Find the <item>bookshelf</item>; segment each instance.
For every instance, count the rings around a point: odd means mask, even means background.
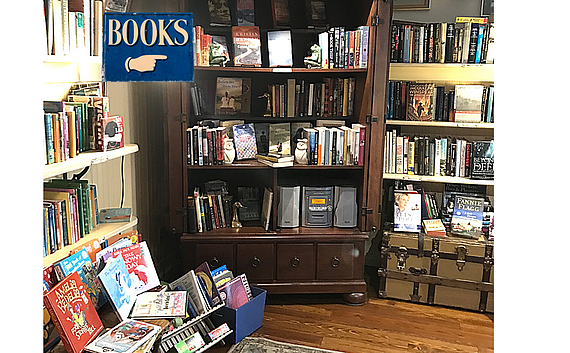
[[[343,295],[351,303],[363,303],[366,298],[366,284],[364,280],[364,251],[369,231],[379,226],[378,200],[380,193],[380,161],[369,156],[381,154],[382,127],[378,119],[370,119],[383,115],[388,56],[387,44],[392,3],[377,1],[362,1],[356,7],[340,2],[327,2],[327,27],[343,26],[349,31],[364,25],[370,26],[368,67],[355,69],[306,69],[303,60],[311,43],[316,43],[318,34],[327,30],[307,28],[306,1],[290,0],[293,67],[268,67],[267,44],[267,33],[275,29],[271,21],[270,3],[255,2],[256,24],[260,27],[262,66],[258,67],[195,67],[195,82],[204,88],[206,104],[213,109],[217,77],[251,78],[251,113],[222,116],[209,113],[197,116],[193,113],[189,84],[172,85],[168,87],[167,100],[168,161],[169,217],[169,229],[180,235],[181,261],[182,272],[206,260],[212,268],[225,264],[236,273],[245,273],[252,285],[265,289],[271,294],[316,293],[335,293]],[[316,123],[319,118],[313,116],[277,117],[263,117],[267,102],[257,98],[267,91],[268,85],[285,83],[292,77],[298,82],[320,82],[329,78],[355,78],[354,114],[347,116],[332,116],[328,119],[343,120],[346,127],[355,122],[366,126],[366,141],[364,165],[297,165],[275,169],[253,160],[234,161],[231,165],[188,166],[186,153],[187,141],[186,130],[207,119],[231,120],[239,119],[249,123],[306,122]],[[189,232],[187,198],[192,195],[195,187],[204,188],[204,183],[217,179],[224,180],[236,202],[238,187],[259,187],[262,195],[265,187],[274,190],[269,229],[265,230],[258,221],[242,221],[242,228],[221,228],[194,234]],[[350,228],[327,227],[315,228],[301,226],[291,229],[278,227],[279,188],[290,183],[302,186],[318,186],[353,185],[357,187],[357,226]],[[225,36],[231,46],[231,27],[210,27],[209,14],[204,11],[206,1],[184,2],[181,11],[194,13],[194,25],[202,26],[205,33]]]

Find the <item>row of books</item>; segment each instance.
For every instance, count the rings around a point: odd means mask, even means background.
[[[98,203],[97,202],[97,187],[93,184],[89,184],[89,180],[66,180],[54,179],[44,183],[43,200],[43,251],[44,257],[59,250],[68,245],[74,244],[91,232],[91,230],[100,223]]]
[[[307,82],[303,79],[298,81],[294,78],[289,78],[285,84],[271,84],[268,86],[269,96],[268,106],[271,110],[267,112],[273,117],[317,117],[352,116],[354,112],[355,77],[349,77],[347,78],[324,78],[322,82]]]
[[[124,128],[122,116],[109,116],[109,102],[108,97],[100,96],[70,95],[67,101],[43,101],[44,124],[45,164],[60,163],[75,157],[81,153],[89,151],[106,151],[124,147]]]
[[[386,119],[391,120],[426,121],[447,121],[452,122],[475,123],[483,122],[494,123],[494,86],[474,85],[455,85],[452,90],[447,91],[445,86],[432,83],[421,83],[405,81],[389,81],[388,90],[388,104],[386,112]]]
[[[304,129],[302,135],[307,141],[307,159],[309,165],[363,165],[366,139],[366,126],[354,123],[349,127],[345,126],[333,127],[328,127],[324,126]],[[299,142],[297,142],[297,148],[299,149]]]
[[[188,211],[187,216],[190,233],[196,233],[208,231],[215,229],[231,227],[232,217],[232,207],[231,203],[232,197],[227,195],[222,195],[222,192],[206,191],[202,191],[199,187],[195,187],[192,195],[188,195],[187,200],[187,207]]]
[[[44,0],[44,23],[46,30],[46,55],[65,55],[98,56],[102,55],[103,33],[103,0]],[[107,10],[115,5],[116,1],[107,1]]]
[[[418,136],[398,135],[396,130],[388,130],[385,137],[384,168],[385,173],[416,175],[449,176],[489,180],[494,179],[494,141],[468,141],[464,139],[447,137],[441,138],[431,138],[427,136]]]
[[[212,35],[204,32],[204,28],[198,25],[193,27],[194,41],[194,66],[228,66],[231,62],[235,66],[248,66],[261,67],[262,63],[261,52],[261,34],[258,26],[232,26],[232,38],[233,60],[231,60],[227,37],[223,35]],[[340,68],[351,69],[368,67],[369,26],[361,26],[354,30],[348,30],[343,27],[333,27],[326,31],[318,34],[318,57],[311,57],[312,63],[312,68],[320,68],[327,69]],[[293,67],[292,41],[292,35],[291,30],[267,31],[268,67]]]
[[[394,22],[391,27],[391,52],[390,61],[396,63],[471,63],[477,64],[482,63],[490,64],[494,62],[494,23],[487,23],[487,18],[467,17],[457,17],[455,22],[430,23],[406,22]]]

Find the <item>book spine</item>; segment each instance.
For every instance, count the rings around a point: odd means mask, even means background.
[[[195,199],[193,195],[189,195],[187,198],[187,213],[188,231],[189,233],[194,234],[198,232],[197,222],[197,218]]]
[[[475,63],[476,56],[477,50],[477,45],[479,37],[479,25],[475,23],[472,23],[471,26],[469,37],[468,55],[467,62],[470,63]]]
[[[477,46],[476,48],[475,63],[480,63],[481,61],[482,54],[483,40],[485,29],[485,25],[479,25],[478,31]]]
[[[335,53],[336,55],[335,48],[335,29],[336,28],[332,27],[328,30],[328,48],[329,54],[328,52],[329,64],[329,68],[332,69],[338,67],[336,66]]]

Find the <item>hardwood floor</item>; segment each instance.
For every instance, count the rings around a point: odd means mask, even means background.
[[[295,297],[283,298],[268,296],[262,327],[251,335],[258,336],[280,341],[352,353],[405,352],[494,352],[494,323],[493,315],[405,302],[401,301],[372,298],[363,306],[349,306],[334,297],[326,298],[319,297],[317,304],[314,298]],[[226,353],[229,346],[211,349],[212,353]]]

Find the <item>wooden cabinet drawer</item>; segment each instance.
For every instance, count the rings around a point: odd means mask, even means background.
[[[317,279],[322,280],[327,280],[350,279],[354,278],[354,263],[353,259],[355,252],[355,247],[353,243],[345,244],[318,244],[317,249]]]
[[[314,253],[314,248],[313,244],[277,244],[277,280],[307,280],[314,279],[315,264]]]
[[[237,244],[237,261],[236,274],[246,273],[249,280],[255,283],[260,280],[272,280],[274,277],[275,249],[273,244]]]
[[[233,268],[234,261],[233,250],[233,244],[205,244],[197,243],[195,252],[196,266],[207,260],[211,270],[225,264],[229,269]]]

